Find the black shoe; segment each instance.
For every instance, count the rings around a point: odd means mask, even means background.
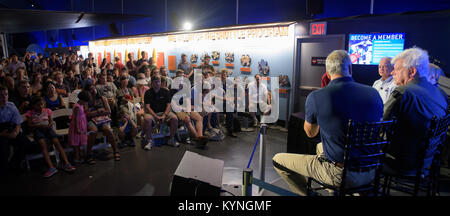
[[[134,140],[132,140],[129,144],[130,147],[135,147],[136,145]]]
[[[126,147],[127,146],[126,142],[121,142],[119,145],[120,150],[121,149]]]

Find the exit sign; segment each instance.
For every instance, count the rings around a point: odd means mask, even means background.
[[[327,23],[328,22],[313,22],[315,23],[310,23],[310,35],[326,35]]]

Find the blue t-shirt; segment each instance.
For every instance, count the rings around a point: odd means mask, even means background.
[[[346,130],[349,119],[359,122],[368,122],[381,121],[383,114],[383,103],[381,98],[377,91],[372,87],[357,83],[350,77],[341,77],[331,81],[327,87],[314,91],[308,95],[305,106],[306,110],[305,120],[312,124],[318,124],[320,128],[320,134],[323,146],[324,153],[327,159],[337,162],[343,162],[344,155]]]
[[[20,125],[23,121],[23,119],[15,105],[11,102],[8,101],[5,105],[4,107],[0,107],[0,123],[10,122],[16,125]]]

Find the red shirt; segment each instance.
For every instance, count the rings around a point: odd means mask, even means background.
[[[119,61],[120,62],[116,62],[114,66],[115,68],[119,69],[119,74],[121,72],[123,67],[125,66]]]
[[[321,88],[323,88],[327,86],[330,82],[330,80],[325,72],[321,79]]]

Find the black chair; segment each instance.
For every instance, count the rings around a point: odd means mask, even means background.
[[[341,184],[338,187],[325,184],[312,178],[308,178],[308,195],[312,195],[316,190],[330,189],[334,191],[334,195],[343,196],[347,194],[351,195],[356,193],[365,194],[372,194],[376,196],[378,195],[379,182],[379,173],[380,173],[384,156],[384,150],[390,142],[390,138],[392,134],[395,123],[395,118],[394,120],[375,122],[355,122],[350,119],[348,124],[346,138],[344,160],[342,178]],[[374,180],[368,184],[356,187],[346,187],[346,179],[348,171],[362,172],[366,172],[375,170]],[[311,188],[312,182],[318,183],[321,187],[317,188]]]
[[[415,175],[400,175],[392,171],[384,170],[382,171],[383,187],[382,195],[390,195],[390,190],[392,189],[416,196],[422,191],[426,192],[426,196],[436,196],[439,192],[439,183],[438,178],[440,174],[440,154],[447,136],[447,132],[450,119],[450,114],[448,114],[441,118],[433,117],[427,134],[424,140],[424,144],[422,148],[418,153],[417,158],[418,164]]]

